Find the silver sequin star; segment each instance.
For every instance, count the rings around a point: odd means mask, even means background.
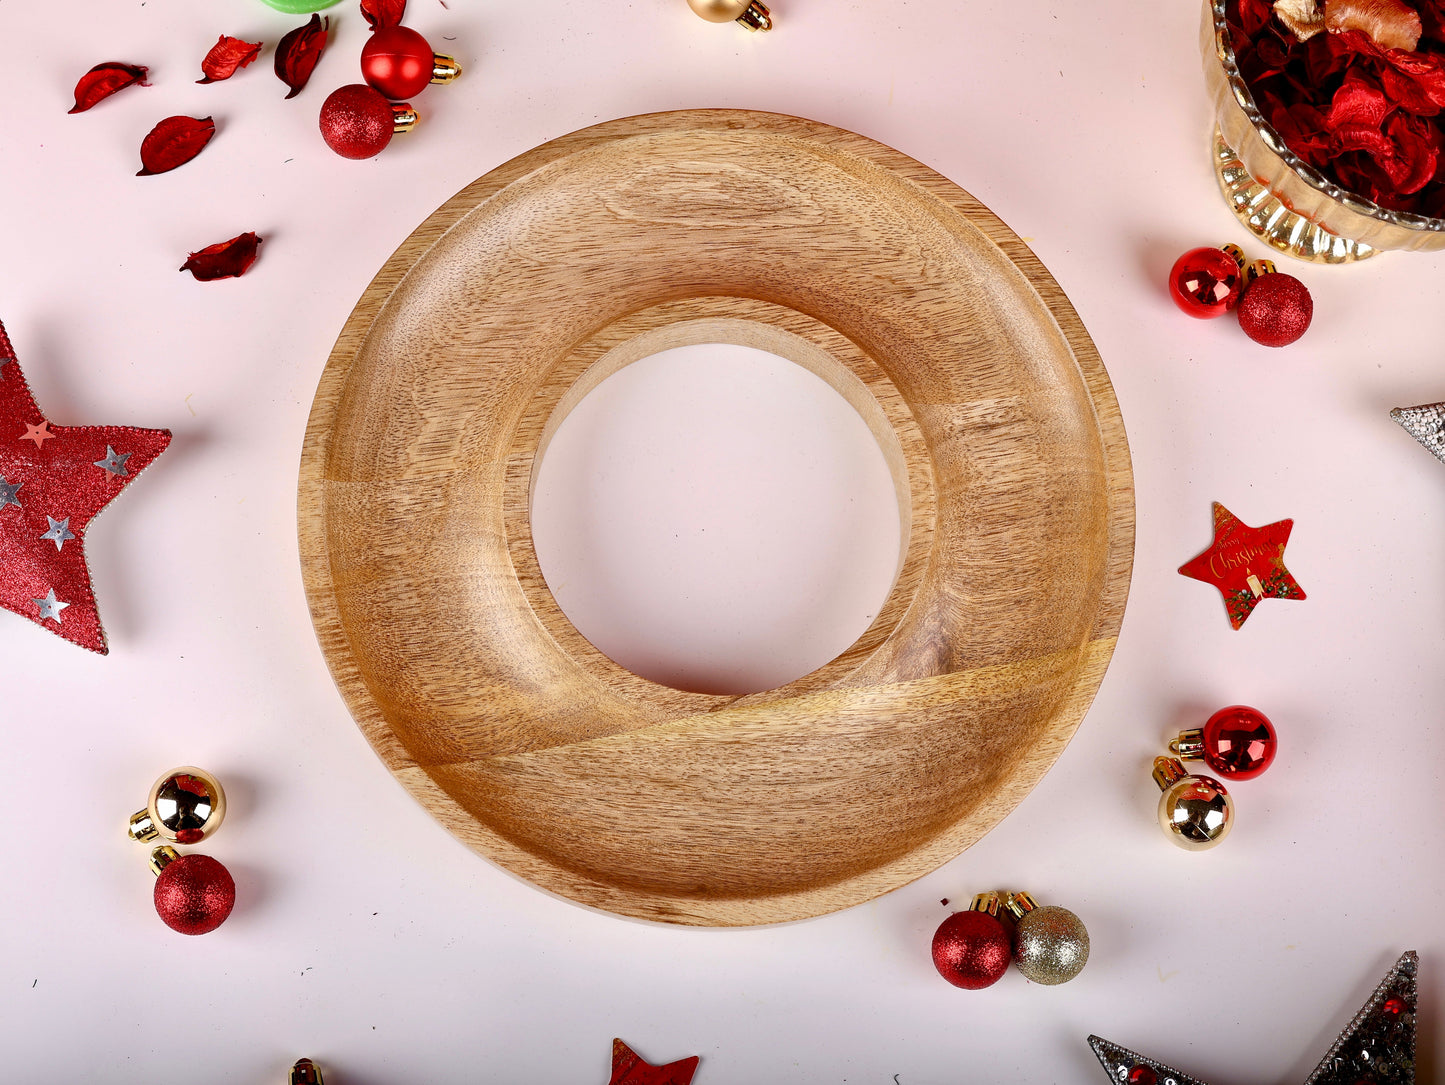
[[[1391,411],[1391,417],[1437,458],[1445,462],[1445,402],[1406,408],[1397,408]]]
[[[72,604],[57,600],[53,588],[44,599],[32,599],[39,609],[38,620],[44,620],[53,619],[57,624],[61,624],[61,611]]]
[[[0,476],[0,510],[9,505],[21,506],[16,496],[23,483],[19,482],[12,484],[8,483],[4,478]]]
[[[69,517],[58,521],[47,515],[49,526],[48,530],[39,537],[44,540],[49,540],[54,542],[58,551],[63,549],[63,543],[75,537],[68,529]]]
[[[95,461],[93,465],[115,475],[122,476],[127,475],[126,462],[132,453],[116,453],[111,446],[106,445],[106,456],[103,460]]]

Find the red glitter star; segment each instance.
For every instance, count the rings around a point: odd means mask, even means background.
[[[699,1058],[695,1056],[662,1066],[653,1066],[645,1062],[620,1039],[613,1039],[612,1075],[608,1085],[689,1085],[699,1062]]]
[[[127,427],[54,427],[44,419],[27,386],[4,328],[0,323],[0,605],[71,641],[104,655],[107,651],[84,554],[84,532],[90,521],[168,446],[170,431]]]
[[[1283,553],[1294,523],[1290,518],[1253,529],[1245,525],[1216,501],[1213,506],[1215,534],[1210,548],[1178,569],[1181,574],[1216,586],[1222,594],[1232,627],[1237,630],[1242,626],[1260,600],[1265,598],[1306,599],[1305,594],[1283,564]]]

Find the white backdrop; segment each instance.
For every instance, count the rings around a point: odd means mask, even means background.
[[[1390,254],[1354,269],[1297,269],[1316,296],[1315,328],[1281,352],[1251,345],[1231,321],[1191,322],[1164,295],[1164,272],[1185,247],[1234,240],[1261,256],[1222,204],[1210,175],[1195,4],[777,0],[772,35],[701,23],[681,1],[413,0],[409,22],[468,67],[460,83],[422,94],[423,126],[373,162],[344,162],[320,144],[315,114],[329,89],[354,80],[365,27],[352,2],[332,9],[333,39],[305,93],[287,102],[264,57],[228,83],[196,87],[199,59],[221,32],[274,41],[299,22],[251,0],[10,1],[0,7],[0,311],[41,406],[55,423],[170,426],[174,445],[90,530],[87,546],[112,653],[103,659],[0,613],[0,859],[0,1052],[6,1080],[276,1082],[297,1055],[315,1056],[336,1085],[604,1082],[614,1034],[655,1062],[702,1055],[696,1083],[1102,1082],[1083,1037],[1093,1030],[1217,1084],[1300,1081],[1401,949],[1422,951],[1422,1081],[1433,1080],[1445,961],[1441,924],[1440,706],[1445,700],[1445,470],[1387,418],[1389,407],[1445,398],[1445,266],[1440,258]],[[294,524],[297,463],[310,398],[332,342],[369,278],[413,227],[462,185],[530,146],[605,118],[700,105],[804,114],[889,143],[961,184],[1028,240],[1077,306],[1113,377],[1133,448],[1139,530],[1133,589],[1114,663],[1076,739],[1034,793],[981,844],[928,877],[870,904],[807,923],[743,931],[673,929],[622,920],[546,896],[475,857],[437,826],[384,770],[349,719],[311,634],[298,567]],[[222,930],[199,940],[172,935],[152,914],[143,852],[122,831],[158,771],[190,761],[221,775],[233,807],[208,849],[235,872],[242,902]],[[1238,787],[1239,826],[1225,846],[1201,856],[1172,850],[1155,828],[1148,762],[1171,730],[1235,700],[1258,705],[1280,726],[1283,752],[1269,775]],[[1039,989],[1012,974],[986,993],[956,991],[933,974],[927,944],[948,899],[1006,886],[1076,910],[1094,935],[1089,969],[1065,988]],[[1287,561],[1310,599],[1267,603],[1235,634],[1215,591],[1174,572],[1209,542],[1212,499],[1253,525],[1295,517]],[[219,135],[195,162],[164,176],[136,179],[138,140],[160,116],[215,115]],[[267,237],[259,264],[242,280],[201,285],[175,271],[187,251],[252,228]],[[153,80],[77,117],[65,115],[78,74],[106,58],[149,64]]]

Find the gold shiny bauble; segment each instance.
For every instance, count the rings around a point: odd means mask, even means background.
[[[1234,816],[1233,802],[1223,784],[1209,776],[1185,774],[1178,759],[1161,757],[1155,760],[1154,776],[1162,791],[1158,807],[1159,824],[1172,843],[1187,851],[1202,851],[1213,847],[1226,837],[1232,827]]]
[[[194,844],[211,835],[220,825],[224,817],[226,805],[224,792],[218,780],[207,771],[191,766],[182,766],[161,776],[152,787],[146,809],[135,814],[130,820],[129,835],[137,841],[147,841],[159,838],[184,844]]]
[[[1077,916],[1067,909],[1055,906],[1042,906],[1026,912],[1017,925],[1015,963],[1021,974],[1032,982],[1047,985],[1054,985],[1070,981],[1085,967],[1089,954],[1090,944],[1087,930]]]
[[[758,0],[688,0],[689,5],[696,14],[709,22],[720,23],[735,21],[752,31],[772,29],[772,21],[769,9]]]

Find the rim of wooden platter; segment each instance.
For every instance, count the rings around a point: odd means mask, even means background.
[[[365,291],[338,338],[318,386],[302,454],[298,500],[301,565],[320,646],[351,713],[385,764],[445,827],[481,854],[545,890],[612,913],[689,925],[745,925],[797,920],[864,902],[933,870],[981,838],[1031,790],[1074,734],[1110,659],[1128,591],[1133,545],[1133,485],[1125,431],[1106,371],[1072,305],[1031,251],[977,200],[932,170],[873,140],[810,120],[747,111],[695,110],[622,118],[557,138],[489,172],[442,205],[400,246]],[[809,368],[842,392],[870,425],[894,471],[903,541],[898,577],[874,624],[839,659],[781,688],[738,698],[683,692],[643,680],[602,656],[562,616],[539,571],[527,523],[533,467],[562,416],[608,374],[659,349],[694,342],[735,342],[767,348]]]

